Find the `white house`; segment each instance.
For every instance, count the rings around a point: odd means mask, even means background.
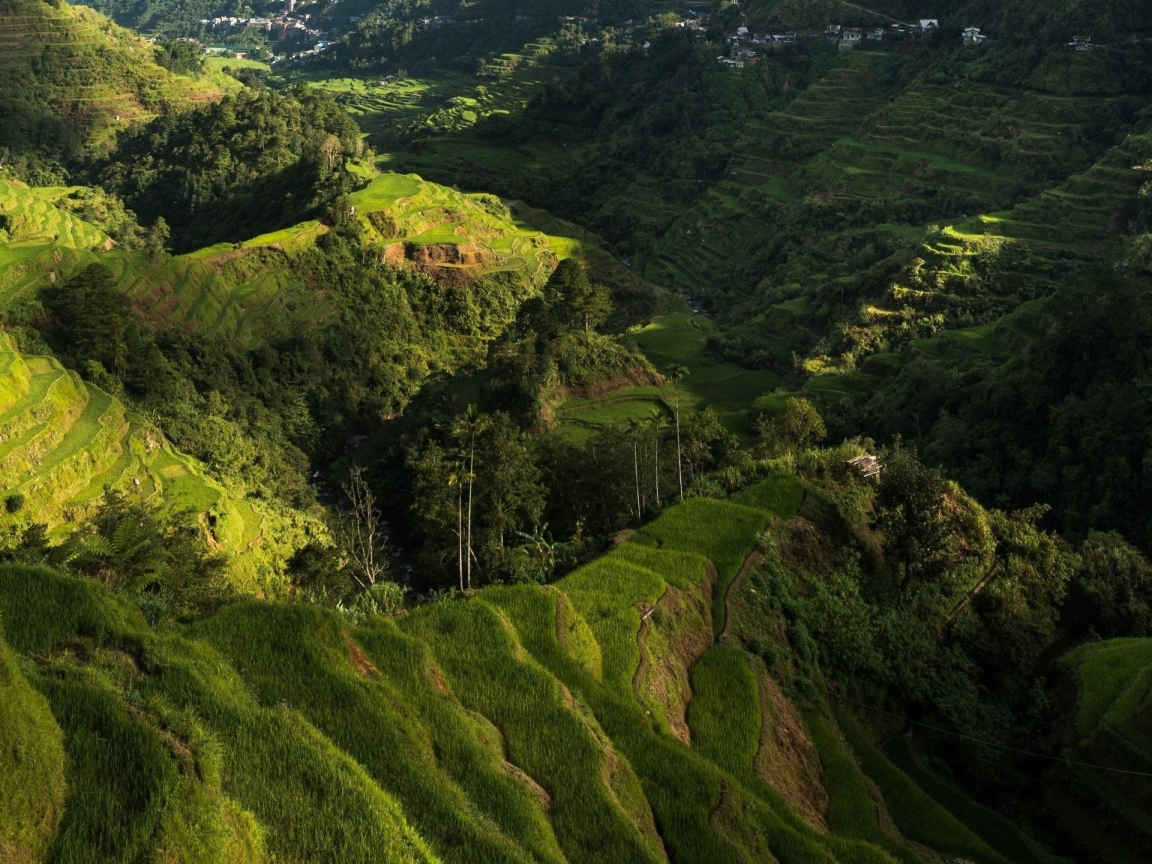
[[[866,33],[866,38],[869,40],[878,41],[882,41],[885,33],[884,28],[880,27],[875,27],[867,30]]]
[[[932,29],[939,29],[939,23],[938,19],[919,19],[919,29],[922,33]]]
[[[980,28],[974,27],[968,27],[964,29],[962,36],[964,44],[970,46],[977,45],[987,40],[987,37],[981,33]]]

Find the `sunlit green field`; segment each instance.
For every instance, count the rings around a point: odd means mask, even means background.
[[[556,413],[563,426],[574,432],[660,416],[672,418],[678,404],[680,412],[688,413],[712,409],[721,415],[721,421],[734,432],[743,433],[745,414],[757,398],[776,389],[781,383],[779,376],[769,370],[749,370],[732,363],[721,362],[705,353],[706,339],[715,330],[709,319],[675,313],[657,319],[645,327],[625,337],[625,343],[640,349],[660,372],[665,373],[675,363],[689,370],[678,384],[653,385],[621,388],[593,398],[573,398],[563,402]]]

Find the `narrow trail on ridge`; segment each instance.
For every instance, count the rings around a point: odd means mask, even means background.
[[[748,556],[743,563],[741,568],[737,575],[728,586],[725,597],[725,621],[723,631],[714,639],[717,644],[728,636],[732,626],[732,616],[731,603],[736,590],[752,571],[755,566],[759,564],[763,557],[760,549],[755,549]]]
[[[732,616],[731,603],[737,589],[759,563],[763,559],[763,555],[759,548],[755,548],[747,557],[743,563],[739,572],[729,585],[725,594],[724,612],[725,616],[723,631],[715,637],[714,642],[719,643],[729,635],[732,625]],[[803,508],[808,496],[808,490],[804,487],[801,499],[796,512]]]

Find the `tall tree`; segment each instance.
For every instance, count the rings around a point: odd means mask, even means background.
[[[475,462],[477,437],[489,426],[489,418],[473,404],[454,422],[454,434],[461,443],[467,455],[467,502],[465,556],[466,590],[472,590],[472,565],[476,558],[472,541],[473,511],[473,495],[476,477],[476,467]]]
[[[350,508],[341,520],[339,533],[342,545],[351,562],[351,575],[361,588],[366,589],[376,585],[386,572],[388,567],[387,553],[382,535],[381,516],[375,497],[363,475],[363,468],[354,464],[348,480],[342,486]]]
[[[634,469],[636,504],[636,514],[637,524],[642,524],[642,506],[640,480],[639,455],[638,450],[640,437],[643,431],[643,427],[641,423],[634,419],[629,421],[628,428],[629,435],[631,439]]]
[[[915,576],[928,577],[941,565],[941,557],[947,546],[949,534],[945,511],[945,494],[948,490],[947,481],[937,470],[924,466],[912,451],[897,447],[887,458],[877,497],[879,512],[878,523],[884,537],[886,551],[899,562],[902,572],[900,591],[907,590]]]
[[[680,364],[670,364],[664,377],[672,383],[674,392],[674,414],[676,434],[677,460],[677,466],[679,486],[680,500],[684,500],[682,453],[680,429],[678,385],[684,376],[688,374],[687,368]]]

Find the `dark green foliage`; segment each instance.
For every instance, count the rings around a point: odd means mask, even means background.
[[[178,520],[162,518],[145,504],[131,501],[110,490],[91,521],[91,527],[75,533],[60,547],[52,551],[51,559],[101,582],[113,590],[134,598],[151,620],[204,614],[219,606],[231,593],[224,577],[226,561],[212,553],[201,528],[181,525]]]
[[[157,63],[175,74],[196,76],[204,72],[205,67],[199,43],[183,40],[175,40],[159,46],[157,53]]]
[[[754,428],[760,439],[761,448],[767,452],[787,452],[801,451],[827,437],[827,431],[823,420],[818,410],[806,399],[798,397],[789,397],[777,412],[770,417],[765,417],[758,420]]]
[[[223,240],[239,240],[307,218],[355,185],[343,166],[344,158],[361,155],[363,148],[355,122],[323,91],[300,86],[285,94],[246,91],[215,104],[174,116],[161,117],[121,138],[115,151],[92,168],[92,177],[119,196],[148,224],[162,216],[173,229],[175,247],[183,252]]]
[[[902,571],[900,589],[905,590],[914,578],[931,579],[940,572],[949,534],[944,512],[947,483],[939,472],[925,466],[910,452],[898,448],[885,461],[877,502],[881,514],[879,524],[885,539],[886,552],[900,565]]]
[[[531,298],[521,305],[515,321],[490,351],[483,393],[494,406],[511,412],[526,424],[533,424],[558,396],[560,386],[573,387],[626,377],[643,378],[650,374],[649,368],[642,358],[628,351],[613,340],[595,331],[613,312],[609,288],[590,280],[584,266],[574,259],[566,259],[558,264],[538,297]]]
[[[890,387],[870,399],[860,416],[864,430],[878,437],[900,434],[920,448],[928,462],[942,465],[978,498],[1021,507],[1041,500],[1053,506],[1053,524],[1071,539],[1081,539],[1091,530],[1116,530],[1143,547],[1152,536],[1144,471],[1152,415],[1142,390],[1150,359],[1144,338],[1151,310],[1139,279],[1119,278],[1112,272],[1097,271],[1070,279],[1049,299],[1020,350],[999,366],[984,355],[953,362],[945,358],[916,357]]]
[[[583,266],[574,259],[567,259],[560,262],[546,284],[543,293],[545,307],[561,328],[587,330],[602,324],[611,313],[611,304],[606,287],[591,282]]]
[[[202,31],[198,20],[220,16],[243,16],[246,9],[250,15],[252,6],[247,7],[234,0],[134,0],[94,0],[92,5],[121,25],[147,34],[158,33],[175,36],[197,36]],[[272,10],[259,9],[261,13]]]
[[[573,124],[589,145],[581,149],[576,162],[542,186],[537,179],[515,193],[592,228],[621,249],[634,253],[645,249],[666,230],[676,214],[660,207],[637,206],[637,198],[647,198],[647,177],[659,183],[662,195],[677,203],[691,203],[709,183],[720,179],[728,162],[734,137],[749,115],[770,110],[783,101],[782,88],[786,80],[794,87],[810,73],[814,58],[804,51],[789,52],[780,64],[761,64],[740,75],[728,74],[715,63],[716,47],[698,45],[687,30],[656,28],[648,52],[628,51],[611,42],[585,60],[578,75],[551,86],[530,105],[525,117],[514,124],[494,118],[478,134],[522,141],[561,122],[569,136]]]
[[[76,276],[46,293],[45,305],[59,326],[53,335],[67,363],[80,367],[87,361],[94,361],[114,376],[126,371],[128,360],[128,301],[116,288],[111,271],[99,264],[91,264]]]
[[[460,418],[445,441],[425,440],[412,447],[408,457],[408,468],[413,477],[412,511],[429,562],[458,577],[463,573],[471,574],[473,561],[484,581],[513,574],[512,545],[518,545],[517,531],[527,532],[537,526],[545,502],[538,469],[527,449],[524,436],[504,413],[488,416],[477,414]]]
[[[1064,613],[1070,624],[1079,633],[1090,628],[1105,638],[1117,636],[1144,636],[1152,634],[1152,569],[1138,550],[1115,533],[1091,532],[1080,548],[1081,566],[1070,586]]]
[[[943,851],[985,864],[1008,864],[1008,859],[989,846],[891,763],[881,752],[874,747],[848,712],[837,708],[836,719],[863,770],[880,789],[893,820],[902,833],[913,840]]]
[[[25,502],[25,496],[20,493],[15,493],[5,496],[4,506],[7,513],[14,514],[23,509]]]

